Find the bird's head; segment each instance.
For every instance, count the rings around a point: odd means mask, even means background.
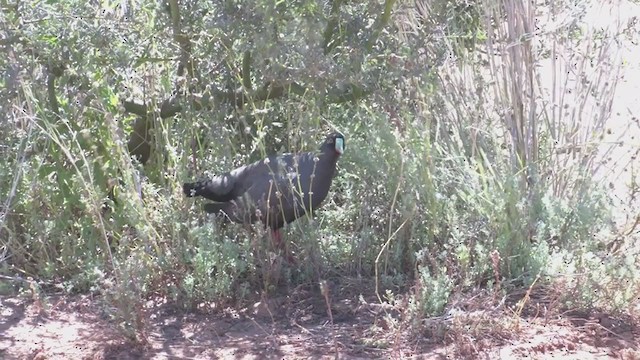
[[[343,154],[345,150],[345,140],[344,135],[337,132],[335,132],[328,135],[322,145],[320,149],[324,152],[328,152],[332,151],[336,153],[338,156]]]

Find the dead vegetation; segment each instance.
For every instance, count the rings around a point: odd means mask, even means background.
[[[331,301],[331,311],[327,312],[327,299],[318,288],[297,288],[288,297],[265,298],[250,307],[238,310],[229,309],[215,310],[205,306],[196,311],[185,311],[159,301],[149,301],[144,311],[148,315],[146,344],[132,342],[123,337],[105,315],[103,298],[55,296],[44,298],[44,308],[27,298],[1,298],[0,354],[6,359],[139,359],[284,358],[288,359],[319,358],[407,358],[434,359],[457,358],[551,358],[559,356],[566,358],[637,359],[640,354],[638,319],[625,315],[615,315],[597,311],[576,311],[559,306],[565,289],[547,286],[536,286],[526,290],[515,290],[500,296],[490,291],[461,295],[452,301],[445,315],[422,320],[418,325],[405,316],[405,300],[399,298],[394,305],[377,303],[373,294],[365,295],[372,288],[369,282],[343,291],[337,283]]]

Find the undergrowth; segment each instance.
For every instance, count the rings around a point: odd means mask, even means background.
[[[367,97],[356,101],[328,103],[322,84],[304,94],[281,99],[250,99],[244,107],[199,108],[188,104],[172,118],[163,118],[152,108],[152,135],[147,143],[149,159],[133,158],[130,135],[140,120],[118,104],[128,96],[144,96],[154,108],[160,95],[173,92],[171,75],[148,58],[140,59],[138,75],[120,76],[118,70],[136,70],[132,63],[94,58],[68,62],[73,74],[61,77],[55,102],[42,86],[47,66],[16,48],[14,60],[0,59],[6,76],[17,63],[31,70],[17,80],[10,76],[0,84],[7,91],[0,104],[6,119],[1,126],[0,192],[4,199],[0,212],[0,271],[12,279],[60,284],[66,292],[103,293],[108,311],[132,337],[144,333],[144,302],[150,297],[162,297],[188,309],[206,303],[242,305],[265,294],[273,295],[303,283],[313,286],[328,276],[375,278],[377,296],[384,302],[404,294],[411,323],[421,329],[424,319],[444,314],[457,294],[484,288],[501,294],[539,282],[561,282],[567,291],[562,301],[568,307],[596,307],[622,311],[638,300],[638,249],[626,235],[613,250],[610,241],[616,236],[607,190],[595,175],[602,161],[600,137],[605,130],[617,80],[614,35],[572,32],[573,22],[533,34],[538,7],[526,1],[478,2],[456,1],[457,8],[434,1],[397,4],[393,21],[364,59],[357,59],[364,83],[374,83]],[[284,263],[262,229],[225,224],[204,214],[201,201],[184,198],[180,183],[202,176],[220,173],[273,152],[314,150],[329,128],[345,133],[347,146],[329,197],[313,219],[302,219],[288,226],[283,234],[300,261],[295,267]],[[61,25],[51,22],[41,28],[20,28],[53,57],[80,57],[72,45],[77,37],[47,38]],[[120,35],[153,38],[152,9],[139,9],[139,28]],[[194,55],[212,51],[240,63],[241,49],[212,49],[206,41],[194,43]],[[549,88],[541,86],[542,65],[564,70],[578,64],[579,73],[559,71]],[[305,56],[294,43],[280,61],[292,66]],[[335,61],[345,69],[331,75],[340,78],[353,69],[344,64],[355,59],[347,57]],[[20,16],[35,17],[37,13],[14,14],[3,22],[17,28]],[[101,37],[88,22],[76,29]],[[111,55],[127,58],[129,51],[120,48]],[[194,28],[204,32],[204,24],[191,18]],[[113,91],[118,87],[130,89],[122,96]],[[106,71],[92,62],[107,61]],[[343,40],[351,47],[359,37]],[[259,49],[266,58],[274,49]],[[559,7],[544,11],[567,12]]]

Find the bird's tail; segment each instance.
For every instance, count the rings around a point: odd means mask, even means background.
[[[190,183],[183,183],[183,190],[184,194],[188,197],[202,196],[206,198],[213,198],[215,201],[216,195],[210,188],[211,183],[212,185],[212,180],[206,180]],[[223,208],[224,203],[208,203],[204,205],[204,210],[208,213],[218,214]]]
[[[208,180],[201,181],[190,183],[183,183],[183,190],[184,194],[188,197],[203,196],[207,196],[207,186],[212,181]]]
[[[210,180],[201,181],[190,183],[183,183],[183,190],[184,194],[188,197],[202,196],[206,198],[214,197],[212,192],[208,186],[213,182]],[[204,209],[207,213],[211,213],[216,214],[222,211],[224,203],[208,203],[204,205]]]
[[[187,197],[201,196],[210,200],[218,202],[226,202],[234,199],[236,196],[234,192],[234,181],[228,175],[220,176],[205,180],[191,183],[183,183],[183,191]]]

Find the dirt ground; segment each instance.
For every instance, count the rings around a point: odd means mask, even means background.
[[[540,311],[550,305],[531,298],[526,309],[516,317],[517,302],[524,294],[515,295],[512,302],[495,300],[495,308],[489,294],[486,299],[477,296],[464,300],[458,300],[459,310],[429,321],[421,328],[433,330],[420,333],[410,332],[399,308],[384,307],[372,296],[369,301],[354,292],[342,299],[331,299],[331,316],[327,311],[326,301],[319,291],[297,289],[292,296],[264,300],[242,310],[207,311],[205,306],[198,311],[183,311],[151,300],[144,308],[146,346],[127,340],[105,314],[106,303],[102,298],[52,296],[36,302],[28,298],[0,297],[0,359],[7,359],[266,359],[323,359],[328,358],[355,359],[390,358],[438,359],[478,358],[495,359],[640,359],[640,329],[630,319],[620,319],[600,313],[584,314]]]
[[[544,302],[529,301],[527,311],[518,312],[516,304],[522,296],[504,304],[497,300],[468,299],[458,300],[462,304],[482,304],[477,306],[458,306],[459,310],[436,319],[426,319],[422,327],[433,330],[419,334],[409,331],[410,326],[402,316],[402,306],[394,308],[381,306],[373,295],[349,291],[340,298],[330,298],[331,314],[327,310],[327,300],[317,290],[298,290],[287,296],[265,300],[243,310],[208,310],[206,306],[197,311],[186,311],[163,304],[162,300],[150,301],[142,310],[146,344],[135,343],[125,338],[115,323],[107,317],[109,303],[100,297],[80,296],[48,296],[35,301],[30,296],[16,297],[0,296],[0,359],[277,359],[318,359],[331,358],[354,359],[390,358],[439,359],[609,359],[640,360],[640,329],[634,321],[596,312],[589,314],[555,311]],[[636,42],[639,31],[620,52],[626,65],[621,76],[613,112],[612,130],[607,140],[620,143],[614,158],[618,159],[606,175],[617,180],[616,188],[622,198],[631,173],[627,171],[638,158],[639,121],[640,105],[638,101],[640,70],[640,54]],[[628,20],[640,18],[640,6],[624,0],[624,11],[614,5],[620,1],[603,1]],[[595,23],[609,19],[613,11],[605,11],[597,7],[591,12]],[[621,215],[633,213],[621,205]],[[621,143],[620,134],[626,136]]]

